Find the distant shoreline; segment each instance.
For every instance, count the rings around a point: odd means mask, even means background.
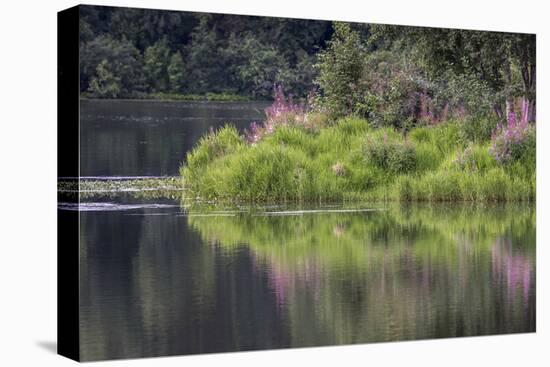
[[[203,95],[198,95],[192,94],[188,95],[184,94],[154,94],[137,97],[119,98],[100,98],[87,96],[81,93],[79,98],[80,100],[103,101],[147,101],[170,102],[269,102],[269,99],[256,99],[243,96],[228,94],[222,94],[210,93]]]

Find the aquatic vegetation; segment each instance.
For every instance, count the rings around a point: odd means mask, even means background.
[[[68,180],[60,180],[58,183],[58,193],[60,201],[64,200],[73,201],[77,199],[83,200],[100,197],[114,197],[122,195],[129,195],[135,198],[152,199],[166,198],[177,199],[181,197],[184,188],[181,177],[164,177],[160,178],[150,178],[108,179],[99,180],[95,179]]]
[[[252,203],[265,202],[285,203],[292,202],[403,201],[532,201],[535,197],[535,176],[534,145],[528,145],[530,133],[522,136],[521,145],[514,140],[510,140],[514,145],[510,150],[520,159],[514,164],[506,164],[494,158],[488,142],[478,143],[471,141],[466,144],[460,140],[461,122],[450,121],[431,126],[415,127],[407,134],[388,128],[372,128],[365,119],[347,117],[317,131],[307,130],[298,125],[286,124],[273,125],[273,131],[254,144],[246,144],[233,128],[226,127],[203,138],[189,155],[181,171],[188,193],[188,199],[212,202]],[[524,147],[520,154],[515,150],[517,145]]]

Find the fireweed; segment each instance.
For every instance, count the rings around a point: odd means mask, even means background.
[[[526,119],[522,117],[518,123],[514,112],[510,112],[508,116],[507,126],[499,124],[493,133],[491,140],[490,152],[497,162],[502,163],[507,163],[521,159],[526,155],[534,152],[535,146],[535,126],[528,123]]]
[[[301,127],[307,130],[312,131],[316,130],[326,124],[326,119],[318,113],[311,112],[311,103],[312,95],[308,96],[305,102],[295,103],[291,94],[285,96],[283,88],[279,86],[275,88],[273,104],[265,109],[266,120],[262,122],[253,122],[245,132],[245,138],[248,143],[253,144],[257,143],[264,136],[273,134],[274,130],[280,126],[292,126]]]

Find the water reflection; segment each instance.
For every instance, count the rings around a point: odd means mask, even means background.
[[[178,169],[186,154],[208,129],[217,127],[229,122],[241,129],[248,126],[252,121],[261,120],[266,103],[256,102],[177,102],[106,100],[81,100],[80,105],[80,176],[147,176],[178,175]]]
[[[86,360],[353,343],[535,331],[535,216],[533,208],[525,206],[479,207],[418,206],[407,208],[394,207],[384,211],[315,213],[269,216],[250,212],[229,216],[224,213],[187,213],[208,215],[182,215],[177,208],[151,209],[143,208],[132,212],[81,212],[81,312],[82,357]]]

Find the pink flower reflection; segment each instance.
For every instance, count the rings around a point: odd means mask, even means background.
[[[511,299],[515,297],[517,289],[521,289],[524,299],[528,297],[530,288],[532,275],[534,274],[534,268],[530,258],[513,250],[511,240],[498,239],[491,248],[492,268],[493,274],[498,283],[503,282],[507,290],[508,299]]]

